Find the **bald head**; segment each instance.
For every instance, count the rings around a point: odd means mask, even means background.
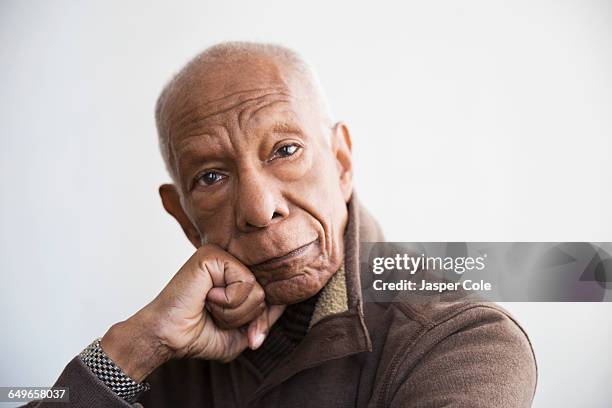
[[[208,48],[196,56],[181,69],[164,88],[157,101],[155,114],[161,152],[169,172],[174,179],[176,175],[175,159],[171,142],[174,135],[190,114],[197,109],[199,118],[216,114],[223,110],[221,101],[228,100],[228,109],[233,102],[240,103],[247,98],[268,92],[287,92],[308,110],[320,121],[322,126],[331,126],[332,122],[330,108],[317,76],[313,69],[294,51],[285,47],[272,44],[245,42],[224,42]]]

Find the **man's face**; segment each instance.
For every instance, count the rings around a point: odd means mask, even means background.
[[[175,97],[176,107],[172,109],[168,119],[170,134],[169,148],[175,173],[177,195],[161,193],[165,206],[181,223],[194,245],[211,243],[219,245],[250,268],[265,291],[268,302],[276,304],[291,304],[312,296],[321,289],[343,262],[343,235],[347,220],[346,202],[351,192],[350,140],[344,125],[328,127],[309,103],[305,87],[269,60],[250,60],[221,69],[210,69],[198,78],[194,86],[185,88]],[[180,199],[180,207],[184,214],[175,214],[177,205],[165,201]]]

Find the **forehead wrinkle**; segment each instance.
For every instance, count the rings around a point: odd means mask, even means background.
[[[202,122],[216,116],[231,112],[233,110],[239,109],[244,105],[248,106],[254,103],[258,105],[270,97],[276,95],[289,96],[289,94],[285,92],[273,92],[248,98],[241,98],[237,101],[232,101],[233,103],[213,111],[202,113],[201,110],[201,106],[197,106],[191,109],[188,113],[184,115],[182,120],[175,126],[189,137],[191,129],[198,128]]]
[[[188,95],[184,98],[174,97],[179,100],[174,103],[176,106],[174,118],[170,115],[169,120],[180,126],[185,122],[193,120],[202,120],[207,118],[230,110],[244,103],[273,94],[286,94],[286,88],[261,88],[235,92],[213,100],[203,102],[199,100],[206,96]]]
[[[287,98],[283,98],[271,100],[261,100],[257,103],[247,107],[239,113],[238,118],[238,124],[240,129],[246,128],[246,124],[252,119],[257,116],[259,112],[274,105],[278,103],[289,103],[292,101],[288,96]]]
[[[267,88],[256,88],[234,92],[207,102],[202,106],[206,106],[215,103],[221,102],[225,99],[232,97],[240,97],[240,95],[247,93],[262,93],[260,92],[272,93],[275,91],[282,93],[286,89],[282,87],[271,87]]]
[[[181,92],[189,92],[184,90],[176,90],[172,96],[167,98],[170,102],[166,102],[166,105],[175,105],[178,107],[174,110],[180,112],[182,107],[185,111],[181,116],[175,119],[177,122],[181,122],[190,114],[199,109],[205,110],[209,105],[219,104],[223,105],[225,99],[237,99],[239,102],[241,98],[248,98],[248,94],[270,93],[276,90],[279,91],[283,91],[282,87],[275,88],[271,87],[269,88],[256,88],[233,92],[218,98],[202,103],[194,103],[191,108],[187,108],[191,101],[189,97],[183,98],[179,98],[176,94],[181,94]],[[176,101],[173,99],[178,99],[182,102],[182,106]],[[188,86],[184,85],[184,89]]]
[[[219,136],[228,135],[229,133],[226,128],[222,125],[213,125],[205,132],[198,134],[191,135],[181,140],[176,149],[177,155],[181,154],[185,151],[189,151],[193,144],[206,144],[212,146],[217,146],[223,149],[224,147],[221,138],[215,136]],[[204,139],[209,141],[203,141]]]

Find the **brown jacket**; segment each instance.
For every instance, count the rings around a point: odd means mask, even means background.
[[[293,349],[264,371],[256,362],[283,348],[271,331],[259,356],[246,352],[229,364],[199,360],[174,360],[163,365],[147,379],[153,389],[142,395],[139,401],[145,408],[170,407],[500,407],[530,407],[535,392],[537,372],[534,354],[526,333],[508,313],[494,304],[474,301],[416,303],[404,302],[383,303],[363,302],[359,269],[359,242],[384,241],[378,225],[353,199],[349,204],[349,221],[345,237],[346,256],[344,267],[330,281],[319,295],[305,334]],[[70,387],[71,407],[130,407],[93,376],[77,357],[68,364],[55,385]],[[50,403],[32,403],[38,407],[52,407]]]

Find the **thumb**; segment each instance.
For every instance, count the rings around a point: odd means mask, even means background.
[[[272,306],[268,306],[267,314],[268,320],[268,328],[270,328],[280,317],[284,311],[286,307],[285,305],[270,305]]]
[[[268,334],[270,329],[276,321],[280,318],[286,307],[285,305],[268,305],[263,313],[250,323],[248,327],[247,338],[248,336],[248,347],[254,350],[261,346]]]

